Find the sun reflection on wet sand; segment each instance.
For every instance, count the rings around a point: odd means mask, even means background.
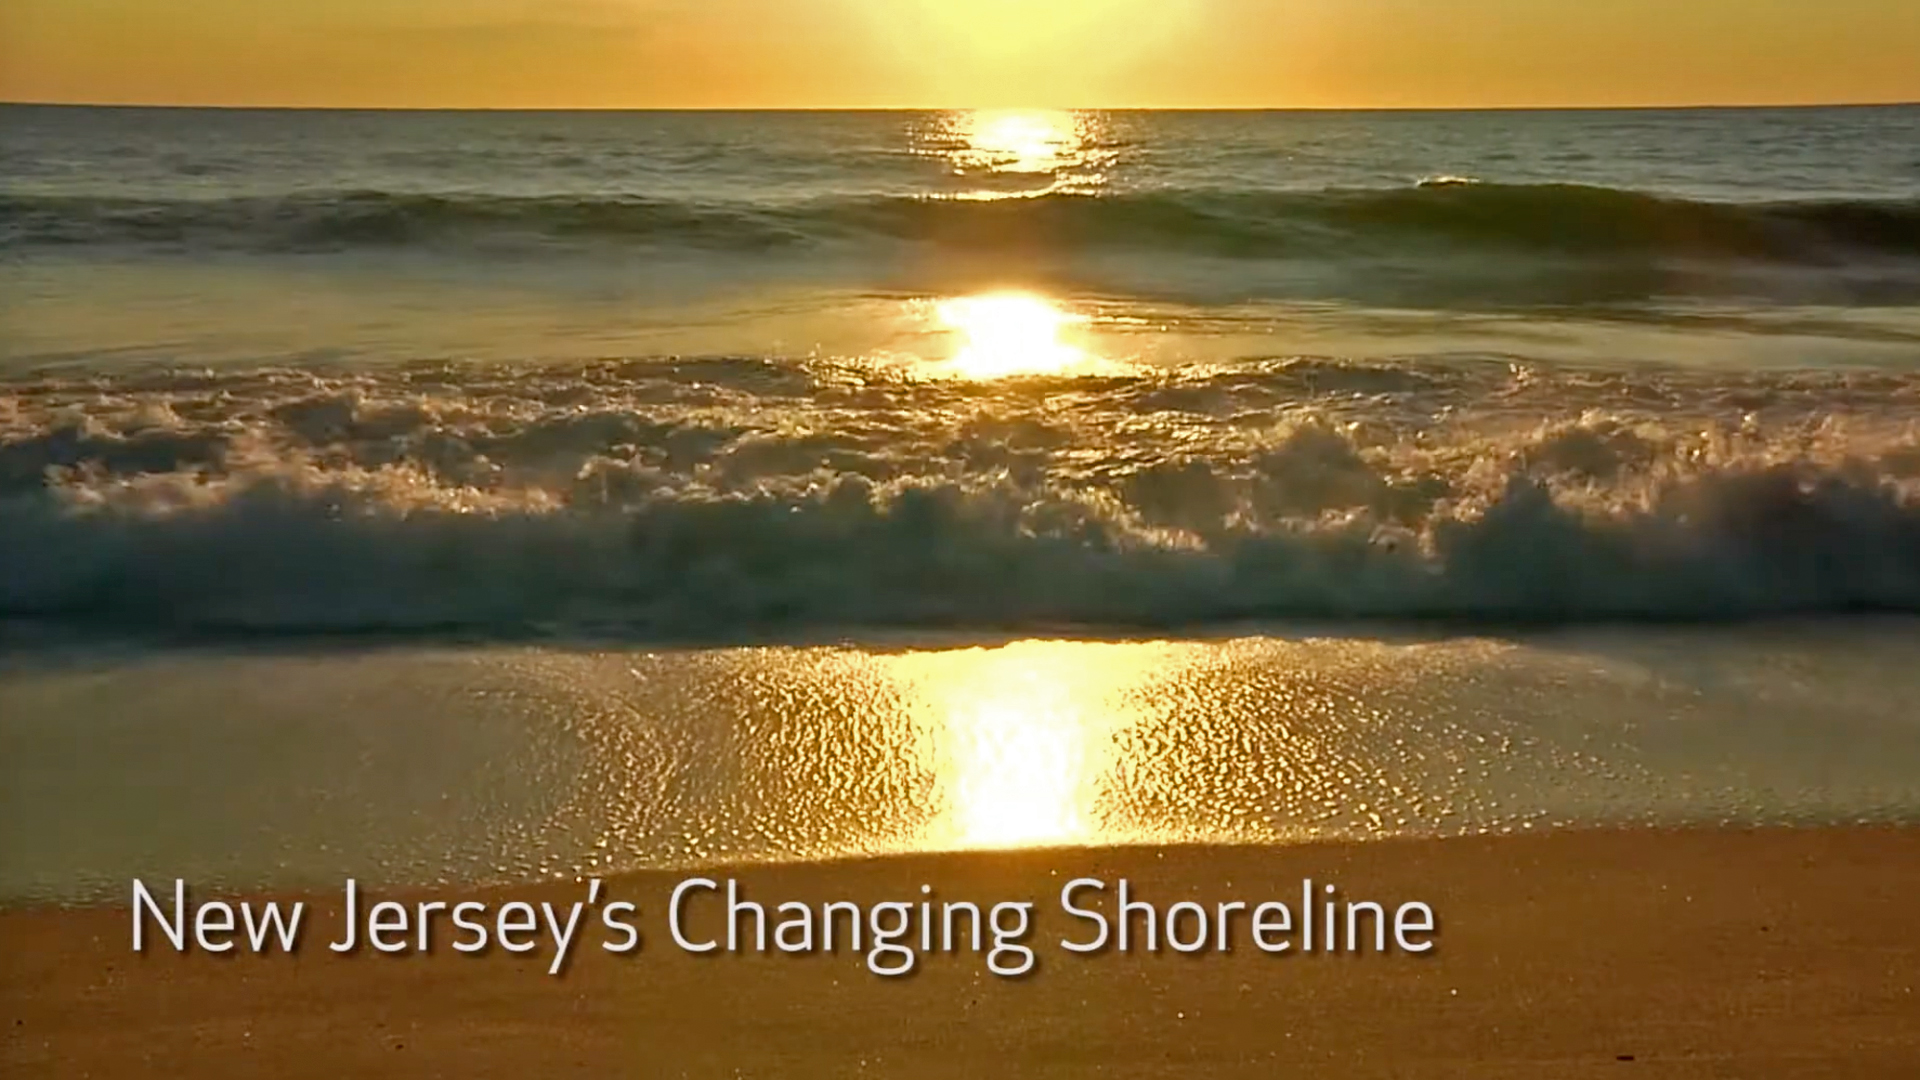
[[[936,770],[939,808],[923,839],[933,847],[998,848],[1115,840],[1101,810],[1117,767],[1115,735],[1140,719],[1136,695],[1149,676],[1127,651],[1060,643],[1027,642],[1000,648],[900,657],[894,674],[909,686],[909,696],[928,710],[927,729]]]
[[[1088,810],[1093,797],[1090,754],[1084,731],[1071,715],[1062,715],[1050,706],[1031,710],[1013,707],[1007,702],[985,701],[958,708],[949,717],[953,764],[950,826],[957,837],[970,845],[1010,845],[1040,841],[1063,841],[1089,834]]]

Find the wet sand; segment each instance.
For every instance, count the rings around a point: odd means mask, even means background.
[[[548,955],[333,956],[333,913],[318,909],[298,956],[132,955],[126,908],[19,909],[0,914],[0,1071],[9,1076],[547,1076],[1274,1077],[1908,1077],[1920,1074],[1920,829],[1615,832],[1274,848],[1150,848],[957,854],[730,870],[760,900],[906,899],[926,882],[947,898],[1036,899],[1037,971],[1019,980],[992,977],[974,953],[932,957],[905,980],[871,976],[856,955],[692,957],[667,940],[661,904],[686,872],[632,874],[610,882],[614,894],[641,902],[642,951],[622,958],[580,946],[564,976],[547,976]],[[1155,901],[1298,900],[1301,878],[1336,882],[1347,897],[1429,902],[1439,914],[1438,947],[1428,955],[1113,954],[1078,957],[1056,947],[1074,928],[1053,901],[1061,883],[1079,875],[1128,880]],[[576,900],[584,890],[570,883],[499,890],[441,889],[437,898]]]

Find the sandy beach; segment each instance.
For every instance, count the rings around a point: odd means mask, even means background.
[[[1920,1072],[1920,930],[1911,905],[1920,891],[1920,830],[1865,828],[1743,831],[1594,831],[1532,836],[1262,848],[1184,847],[977,853],[709,871],[769,900],[891,899],[930,883],[946,896],[1035,899],[1037,971],[1022,979],[994,978],[974,955],[930,956],[911,978],[878,979],[855,954],[690,956],[660,934],[659,906],[688,871],[622,876],[608,888],[641,904],[644,945],[625,958],[582,948],[562,977],[548,977],[544,955],[334,956],[313,935],[296,956],[132,955],[127,907],[17,909],[0,915],[5,1072],[11,1076],[447,1076],[602,1075],[667,1076],[1046,1076],[1897,1077]],[[1345,894],[1424,900],[1439,914],[1437,948],[1427,955],[1103,954],[1080,957],[1051,946],[1072,930],[1049,899],[1067,879],[1081,875],[1128,881],[1161,903],[1297,896],[1301,878],[1338,882]],[[574,901],[581,887],[570,882],[502,891],[436,890],[438,899]],[[332,927],[331,893],[314,897],[316,926]]]

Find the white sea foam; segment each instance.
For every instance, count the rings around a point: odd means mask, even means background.
[[[1544,620],[1705,619],[1847,611],[1920,611],[1920,377],[1897,374],[1558,370],[1492,363],[1361,364],[1303,360],[1099,378],[982,383],[912,379],[866,367],[712,360],[508,368],[435,366],[325,373],[286,369],[151,372],[10,382],[0,409],[0,614],[7,618],[197,631],[523,630],[559,626],[674,636],[814,625],[1189,624],[1243,618],[1339,616]]]

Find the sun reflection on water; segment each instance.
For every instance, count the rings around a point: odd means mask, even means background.
[[[950,174],[966,186],[953,196],[964,199],[1002,199],[1061,192],[1089,193],[1107,183],[1105,172],[1115,157],[1103,144],[1103,122],[1098,114],[1051,110],[983,110],[946,113],[918,133],[921,153],[944,160]]]
[[[959,162],[1009,172],[1050,172],[1074,162],[1082,141],[1077,118],[1069,112],[979,112],[968,114],[962,123],[970,153],[962,154]]]
[[[918,153],[943,161],[955,186],[935,198],[987,201],[1064,194],[1088,195],[1106,182],[1102,171],[1111,160],[1100,114],[1053,110],[979,110],[939,114],[914,129]],[[1080,373],[1095,359],[1075,332],[1090,320],[1042,296],[1026,292],[1006,291],[944,299],[932,304],[931,330],[955,341],[940,357],[924,356],[939,363],[941,372],[979,380],[1011,376]],[[1045,236],[1008,235],[1008,242],[1044,245]]]
[[[1022,293],[1001,293],[951,299],[937,304],[936,313],[943,327],[959,336],[960,345],[947,364],[952,372],[972,378],[984,379],[1017,375],[1060,374],[1085,364],[1091,359],[1086,351],[1061,339],[1064,330],[1085,321],[1038,296]]]

